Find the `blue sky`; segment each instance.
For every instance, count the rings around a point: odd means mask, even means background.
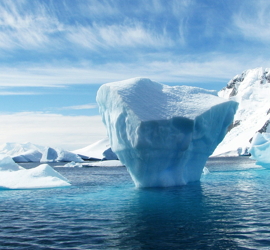
[[[7,142],[24,142],[28,141],[38,144],[73,149],[88,145],[105,136],[107,131],[102,126],[95,102],[96,91],[101,84],[139,76],[146,77],[162,83],[174,85],[184,84],[219,90],[233,77],[247,69],[259,67],[269,67],[270,18],[270,2],[266,0],[218,0],[61,0],[1,0],[0,6],[0,144]]]

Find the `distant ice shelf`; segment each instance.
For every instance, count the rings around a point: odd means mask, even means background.
[[[225,136],[228,127],[232,122],[238,105],[235,101],[230,101],[217,97],[215,92],[199,88],[184,86],[177,86],[171,87],[143,78],[136,78],[123,81],[105,84],[100,87],[97,94],[97,102],[110,139],[110,143],[113,151],[127,168],[134,182],[137,187],[164,187],[182,185],[192,181],[198,181],[201,176],[205,162]]]

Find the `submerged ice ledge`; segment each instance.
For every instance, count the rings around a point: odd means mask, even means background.
[[[205,162],[225,136],[228,127],[232,122],[238,103],[217,97],[213,91],[206,90],[199,88],[184,86],[177,86],[171,87],[143,78],[135,78],[123,81],[105,84],[100,87],[97,94],[97,102],[109,135],[112,149],[127,168],[134,182],[137,187],[162,187],[183,185],[189,182],[199,180],[201,176]]]

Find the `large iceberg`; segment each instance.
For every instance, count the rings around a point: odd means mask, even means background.
[[[26,169],[16,164],[10,156],[0,154],[0,189],[26,189],[45,188],[62,187],[71,186],[68,180],[60,174],[47,164],[43,164],[31,169]]]
[[[162,187],[183,185],[189,182],[199,180],[202,173],[205,162],[225,136],[228,126],[232,123],[238,104],[233,101],[228,101],[216,96],[215,92],[199,88],[184,86],[177,86],[171,87],[143,78],[135,78],[123,81],[105,84],[100,87],[97,94],[97,102],[108,132],[112,149],[116,154],[121,162],[126,166],[134,182],[137,187]]]

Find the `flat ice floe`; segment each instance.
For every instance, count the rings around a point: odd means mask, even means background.
[[[20,166],[14,162],[10,156],[0,155],[0,189],[27,189],[46,188],[63,187],[71,185],[67,179],[60,174],[47,164],[43,164],[31,169],[26,169]]]

